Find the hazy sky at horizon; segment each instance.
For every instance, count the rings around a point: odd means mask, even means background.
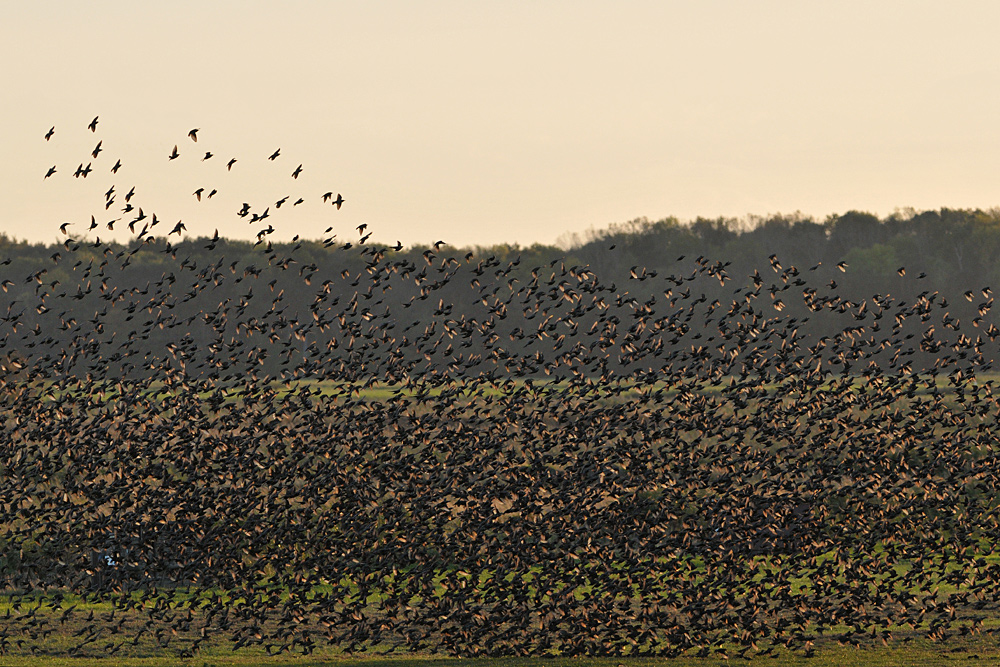
[[[552,242],[562,235],[639,217],[740,216],[799,211],[819,217],[856,208],[885,215],[897,208],[987,208],[1000,205],[996,184],[1000,171],[1000,59],[993,53],[1000,3],[915,1],[812,3],[796,1],[593,2],[329,2],[177,1],[168,3],[35,1],[0,0],[0,121],[0,232],[35,241],[53,241],[63,220],[78,234],[95,214],[102,239],[112,236],[103,223],[119,216],[118,231],[132,218],[121,210],[125,193],[135,185],[134,203],[171,226],[182,218],[190,234],[251,237],[259,228],[234,215],[242,202],[270,211],[277,238],[319,238],[330,224],[343,239],[358,235],[353,227],[365,222],[378,240],[467,244]],[[331,189],[347,199],[340,212],[317,199]],[[191,193],[200,187],[220,190],[214,199],[197,202]],[[82,180],[71,175],[79,163],[93,162],[94,173]],[[116,203],[105,211],[104,192],[116,185]],[[85,129],[93,116],[101,116],[96,134]],[[279,212],[273,204],[286,194],[292,198]],[[118,157],[124,165],[116,176],[108,172]],[[42,138],[52,124],[57,129],[50,143]],[[290,174],[301,162],[304,174],[295,181]],[[185,135],[200,127],[197,145]],[[89,157],[99,139],[105,152]],[[176,143],[182,157],[166,159]],[[57,174],[41,179],[52,164]]]

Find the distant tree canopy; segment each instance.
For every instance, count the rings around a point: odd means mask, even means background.
[[[492,348],[497,339],[510,343],[504,354],[529,353],[535,336],[557,337],[567,332],[539,330],[535,314],[516,307],[513,295],[563,288],[591,283],[621,308],[636,303],[670,302],[672,289],[702,295],[703,303],[729,305],[741,286],[762,288],[784,315],[808,321],[804,335],[821,337],[829,314],[808,306],[809,300],[838,298],[841,312],[850,307],[866,308],[887,298],[910,303],[927,297],[948,304],[949,328],[984,331],[994,325],[989,287],[1000,283],[1000,210],[945,210],[897,213],[883,219],[855,210],[819,221],[796,214],[744,220],[699,218],[693,221],[636,219],[575,237],[563,246],[509,244],[459,249],[443,245],[396,248],[330,240],[269,243],[193,237],[172,245],[162,237],[116,245],[71,238],[60,244],[31,244],[0,235],[1,314],[0,353],[41,359],[52,369],[51,356],[66,349],[63,371],[79,373],[76,363],[91,349],[121,349],[106,362],[122,364],[122,371],[142,374],[140,360],[160,358],[166,349],[184,372],[204,371],[223,358],[245,360],[229,369],[233,377],[251,367],[274,371],[297,357],[302,374],[309,375],[310,358],[342,358],[345,376],[373,366],[384,351],[424,358],[431,364],[461,363],[476,368],[492,355],[492,368],[503,372],[502,354]],[[254,322],[292,322],[293,341],[264,336],[252,346]],[[607,318],[592,312],[571,313],[582,331]],[[225,348],[236,335],[249,327],[248,351]],[[934,363],[930,352],[917,365]],[[691,282],[702,273],[709,279]]]
[[[865,272],[865,282],[876,276],[885,284],[872,284],[876,291],[897,293],[898,283],[894,282],[898,267],[927,274],[935,289],[995,281],[1000,257],[1000,208],[986,211],[942,209],[935,211],[897,213],[883,219],[866,212],[849,211],[841,215],[832,215],[822,222],[798,215],[753,218],[746,222],[731,218],[699,219],[685,225],[673,217],[654,222],[641,218],[590,233],[585,239],[576,238],[569,249],[571,255],[592,264],[613,265],[643,264],[650,269],[670,269],[679,254],[699,254],[714,260],[732,261],[731,274],[750,273],[773,253],[783,261],[805,269],[820,263],[832,266],[846,260],[858,277]],[[607,252],[611,244],[616,244],[615,252]]]

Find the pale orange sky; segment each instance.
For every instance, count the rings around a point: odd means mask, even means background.
[[[134,203],[171,224],[183,218],[190,234],[252,237],[256,230],[234,214],[244,200],[259,210],[270,204],[277,238],[318,238],[330,224],[346,239],[364,221],[380,241],[474,243],[555,241],[561,235],[639,217],[741,216],[800,211],[820,217],[854,208],[885,215],[897,208],[990,207],[1000,205],[1000,64],[995,41],[1000,2],[734,2],[642,2],[252,2],[0,1],[0,231],[29,240],[54,241],[64,220],[80,231],[94,213],[101,222],[119,216],[124,193],[136,186]],[[326,191],[342,192],[347,202],[339,212],[317,200]],[[301,207],[275,210],[273,202],[286,195],[307,199]],[[219,196],[199,204],[191,194],[197,187],[218,188]],[[103,193],[114,183],[119,194],[115,206],[105,213]],[[71,177],[80,161],[95,163],[88,180]],[[95,161],[88,155],[99,139],[105,151]],[[115,177],[107,171],[118,157],[125,165]],[[95,115],[101,116],[96,135],[85,128]],[[182,157],[170,163],[166,156],[177,143]],[[289,175],[300,162],[305,170],[297,182]],[[52,164],[59,171],[44,183],[42,177]],[[239,158],[231,173],[224,168],[229,157]],[[185,136],[200,127],[197,145]],[[52,142],[42,137],[55,124]]]

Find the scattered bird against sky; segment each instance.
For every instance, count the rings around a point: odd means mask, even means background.
[[[142,6],[111,0],[102,13],[59,0],[13,6],[0,27],[0,47],[7,52],[6,86],[21,93],[2,113],[0,154],[25,157],[0,163],[0,231],[38,240],[86,207],[84,183],[47,199],[40,176],[99,133],[109,155],[130,155],[124,162],[143,188],[200,234],[236,235],[247,231],[187,196],[198,186],[195,172],[171,171],[161,158],[175,144],[209,148],[222,161],[281,152],[272,169],[235,169],[243,190],[283,196],[275,184],[301,162],[311,187],[334,181],[355,199],[342,212],[347,224],[371,223],[409,244],[443,238],[456,245],[545,242],[636,218],[744,216],[800,211],[819,219],[856,208],[886,216],[898,208],[995,207],[1000,133],[992,112],[1000,92],[991,28],[1000,21],[1000,5],[985,0],[964,2],[960,10],[937,3],[807,3],[773,0],[737,6],[724,2],[580,2],[569,5],[516,2],[472,5],[450,0],[428,7],[390,1],[391,11],[359,2],[253,6],[237,13],[218,2]],[[322,209],[305,199],[302,218],[277,233],[314,239],[325,226]],[[218,212],[240,205],[219,189]],[[57,130],[41,152],[34,145],[54,125]],[[93,164],[104,179],[113,160]],[[108,85],[109,70],[129,85]],[[71,176],[78,160],[51,178]],[[335,40],[328,35],[331,24],[343,27]],[[244,39],[250,34],[268,34],[266,41]]]

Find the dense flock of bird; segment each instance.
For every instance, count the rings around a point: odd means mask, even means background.
[[[849,266],[797,268],[770,257],[770,272],[730,277],[725,264],[698,257],[681,276],[634,268],[626,285],[610,284],[588,266],[524,266],[470,253],[453,257],[440,242],[422,254],[423,266],[399,258],[400,246],[377,245],[364,225],[339,240],[332,233],[343,196],[315,193],[333,207],[324,250],[359,262],[343,276],[325,276],[296,263],[297,246],[271,244],[271,215],[297,195],[233,212],[259,231],[255,263],[195,265],[176,253],[186,227],[144,212],[133,189],[114,186],[105,193],[106,211],[116,206],[123,218],[64,224],[65,250],[51,261],[71,264],[81,247],[96,248],[104,261],[73,266],[80,285],[51,285],[43,275],[6,275],[4,285],[29,282],[40,296],[32,321],[15,305],[0,322],[0,582],[0,652],[135,655],[162,649],[192,656],[210,645],[308,653],[325,646],[350,651],[422,651],[461,655],[760,655],[790,648],[810,656],[825,640],[860,645],[970,636],[989,631],[999,604],[997,390],[989,373],[999,332],[989,321],[990,289],[977,285],[967,298],[983,299],[979,322],[959,322],[936,292],[906,303],[887,295],[841,296],[824,280]],[[159,284],[132,286],[127,268],[136,253],[156,250],[167,264]],[[216,160],[195,128],[162,158]],[[98,143],[72,176],[120,171]],[[275,282],[279,275],[310,295],[307,309],[293,312]],[[88,237],[123,220],[134,237],[121,247]],[[92,319],[67,319],[68,305],[83,294],[100,304]],[[241,281],[242,298],[219,301],[213,289],[223,278]],[[410,321],[411,305],[438,302],[428,321]],[[470,304],[438,298],[461,280]],[[823,323],[822,335],[806,334],[800,311]],[[398,307],[386,306],[389,290],[408,291]],[[935,354],[933,366],[914,366],[914,354]],[[187,334],[198,326],[214,334],[206,343]],[[220,185],[208,184],[193,195],[212,199]],[[723,299],[707,299],[708,286],[727,290]]]

